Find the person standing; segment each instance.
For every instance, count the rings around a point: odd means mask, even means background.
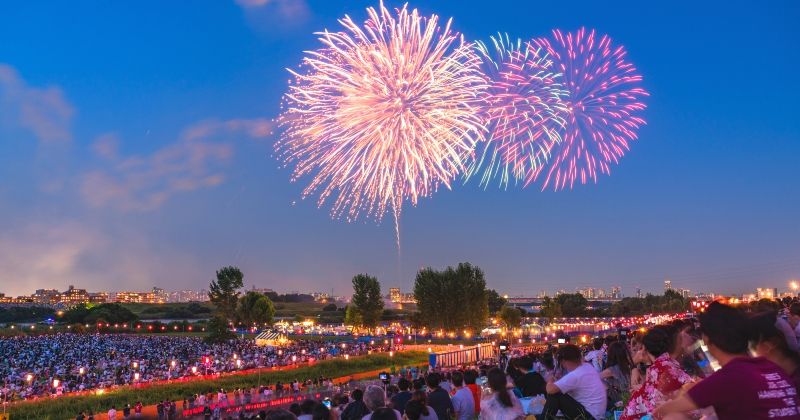
[[[107,413],[108,419],[111,420],[116,420],[117,412],[115,408],[115,406],[112,406],[110,410]]]

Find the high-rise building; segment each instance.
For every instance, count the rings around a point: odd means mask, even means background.
[[[161,300],[156,294],[151,291],[147,292],[121,291],[123,292],[117,292],[114,298],[114,302],[121,303],[165,303],[165,301]]]
[[[642,293],[641,288],[637,287],[636,290],[636,296],[637,298],[641,298],[643,297]]]
[[[757,288],[756,291],[756,295],[757,299],[775,299],[778,295],[777,288]]]
[[[618,286],[616,286],[612,288],[611,294],[611,298],[616,299],[621,299],[621,288]]]
[[[402,298],[401,293],[399,288],[394,287],[389,289],[389,300],[394,303],[400,303],[400,302]]]
[[[664,283],[664,290],[665,292],[671,290],[673,290],[672,284],[670,280],[665,280]]]
[[[683,298],[687,299],[691,297],[690,289],[685,289],[683,288],[678,291]]]

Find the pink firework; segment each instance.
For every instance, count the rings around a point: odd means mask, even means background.
[[[540,38],[533,41],[532,45],[547,52],[554,63],[556,71],[561,73],[561,82],[568,95],[563,99],[567,107],[561,143],[553,144],[552,157],[548,165],[533,173],[526,181],[526,185],[534,181],[544,173],[542,190],[550,186],[555,190],[573,187],[576,181],[585,184],[591,180],[597,182],[598,173],[609,175],[611,165],[618,163],[620,158],[630,149],[630,142],[637,139],[637,131],[645,122],[640,115],[646,106],[641,100],[649,95],[641,86],[642,77],[627,59],[623,46],[614,46],[607,35],[598,36],[595,31],[582,28],[574,33],[563,33],[559,30],[553,30],[553,39]]]
[[[538,171],[549,156],[550,149],[554,143],[560,141],[559,132],[563,127],[566,108],[561,99],[566,93],[557,81],[560,75],[553,70],[552,61],[542,49],[532,47],[530,43],[510,39],[508,35],[500,34],[496,37],[491,37],[491,44],[477,43],[476,48],[482,61],[482,68],[490,84],[485,96],[483,113],[488,125],[489,134],[482,153],[470,166],[466,176],[470,177],[481,171],[481,184],[487,185],[491,179],[498,178],[501,187],[505,187],[511,180],[523,182]]]

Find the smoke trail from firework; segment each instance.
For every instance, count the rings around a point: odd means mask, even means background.
[[[450,30],[450,21],[442,29],[436,15],[426,18],[404,7],[392,13],[381,4],[378,10],[368,8],[369,19],[361,27],[347,17],[341,20],[344,31],[319,33],[323,48],[308,52],[303,61],[306,73],[292,72],[296,79],[285,98],[288,107],[280,119],[286,131],[277,148],[286,164],[294,164],[293,181],[308,174],[312,179],[303,192],[304,197],[318,193],[320,207],[331,198],[331,217],[353,220],[364,214],[379,221],[389,209],[394,215],[399,251],[399,221],[403,203],[408,199],[415,206],[420,197],[430,196],[441,184],[448,188],[455,177],[465,171],[465,162],[473,153],[476,142],[483,139],[483,122],[478,109],[486,83],[480,71],[480,61],[470,45]]]
[[[533,47],[528,43],[523,44],[521,40],[511,40],[508,35],[498,34],[498,38],[491,37],[491,45],[477,42],[477,51],[482,60],[482,68],[489,81],[483,112],[488,125],[489,133],[481,155],[469,168],[467,178],[482,172],[481,182],[485,187],[493,178],[498,178],[501,187],[506,187],[510,180],[517,182],[533,177],[549,156],[550,148],[560,140],[559,131],[564,125],[563,115],[567,110],[561,98],[566,95],[557,80],[560,75],[553,71],[552,61],[542,49]]]
[[[649,94],[640,86],[642,78],[632,64],[626,60],[626,52],[622,46],[613,46],[609,37],[582,28],[576,32],[563,34],[560,30],[553,30],[553,40],[542,38],[533,41],[532,46],[545,50],[554,61],[556,71],[562,74],[561,83],[569,95],[564,99],[567,105],[566,124],[561,134],[562,142],[553,146],[553,156],[547,167],[534,173],[527,181],[526,185],[536,180],[539,175],[545,174],[542,189],[550,186],[554,189],[572,188],[576,181],[584,184],[591,180],[596,183],[598,173],[610,175],[610,165],[616,163],[629,149],[629,143],[637,138],[637,130],[646,122],[639,116],[646,106],[641,99]]]

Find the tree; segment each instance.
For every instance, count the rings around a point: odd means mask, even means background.
[[[354,292],[351,300],[351,304],[348,308],[351,312],[349,319],[352,325],[369,329],[375,327],[380,321],[384,305],[381,293],[380,284],[376,278],[365,274],[360,274],[353,277],[352,281]]]
[[[324,312],[330,312],[337,311],[337,306],[334,302],[323,307],[322,310]]]
[[[214,316],[209,322],[207,328],[209,334],[204,339],[207,343],[214,344],[223,343],[236,337],[235,333],[231,329],[228,323],[228,321],[220,316]]]
[[[517,308],[509,306],[503,306],[499,312],[499,316],[508,329],[512,329],[520,326],[522,318],[522,314]]]
[[[239,299],[237,307],[237,317],[240,322],[246,325],[259,324],[271,324],[275,313],[275,308],[271,300],[266,296],[258,292],[250,291]]]
[[[493,289],[489,289],[487,292],[487,296],[488,308],[490,315],[494,315],[498,313],[508,301],[505,298],[499,295],[497,291]]]
[[[360,315],[354,308],[352,305],[348,305],[345,309],[344,323],[348,325],[359,326],[363,324],[363,321]]]
[[[552,319],[557,317],[561,317],[562,315],[561,307],[557,300],[549,297],[545,297],[542,304],[541,311],[541,315],[548,318]]]
[[[422,325],[435,329],[459,330],[466,328],[478,331],[485,326],[489,311],[488,306],[488,293],[482,270],[467,263],[461,263],[455,268],[449,267],[443,271],[438,271],[428,268],[419,271],[415,280],[414,293],[419,313],[419,319]]]
[[[579,293],[572,293],[570,294],[561,294],[556,297],[556,299],[561,309],[562,316],[567,317],[574,317],[585,316],[587,311],[588,302],[584,296]]]
[[[238,290],[243,287],[243,274],[237,267],[229,266],[222,268],[216,272],[216,279],[211,282],[209,288],[209,299],[216,307],[218,315],[227,321],[231,321],[235,318],[237,305],[240,294]]]

